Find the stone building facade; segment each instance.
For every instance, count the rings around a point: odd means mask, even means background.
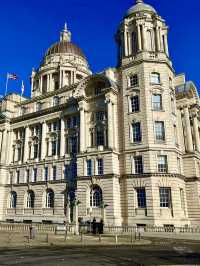
[[[60,36],[60,41],[52,45],[47,51],[39,68],[32,71],[31,82],[31,98],[27,99],[14,93],[6,96],[0,104],[0,221],[59,223],[74,221],[74,209],[78,210],[78,218],[87,221],[92,217],[103,218],[107,225],[147,225],[200,226],[200,117],[199,112],[200,108],[198,92],[193,82],[185,80],[184,74],[176,75],[171,62],[168,49],[168,27],[153,7],[145,3],[141,0],[137,0],[135,4],[127,11],[117,30],[115,37],[118,48],[118,63],[116,68],[110,68],[96,74],[91,73],[87,60],[81,49],[71,42],[71,34],[66,25]]]

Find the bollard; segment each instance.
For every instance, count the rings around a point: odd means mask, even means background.
[[[115,235],[115,243],[118,244],[118,235]]]
[[[99,242],[103,241],[102,240],[101,234],[99,234]]]

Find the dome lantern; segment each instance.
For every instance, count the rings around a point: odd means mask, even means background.
[[[60,42],[65,42],[63,41],[71,42],[71,33],[68,29],[67,27],[67,23],[65,23],[64,28],[61,32],[60,35]]]

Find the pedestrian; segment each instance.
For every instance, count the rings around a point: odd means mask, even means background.
[[[97,227],[95,216],[92,223],[92,233],[95,234],[96,234],[96,225]]]
[[[101,219],[99,225],[99,234],[103,234],[104,230],[104,223],[103,219]]]

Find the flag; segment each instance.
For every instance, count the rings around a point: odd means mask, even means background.
[[[25,87],[24,84],[24,83],[22,79],[21,90],[21,95],[23,95]]]
[[[12,73],[7,73],[7,79],[16,80],[18,79],[18,76],[16,74]]]

